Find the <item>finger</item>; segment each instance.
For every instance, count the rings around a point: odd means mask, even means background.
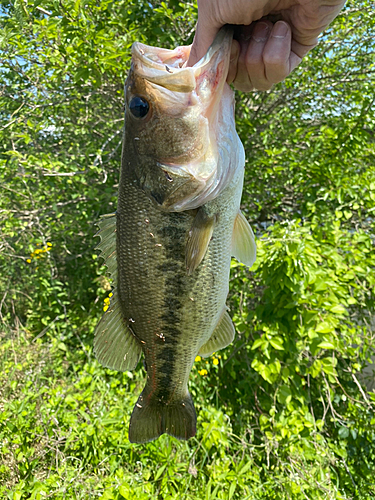
[[[315,41],[313,40],[309,40],[314,43],[308,45],[302,44],[296,41],[295,37],[293,32],[293,37],[291,47],[292,52],[296,54],[301,59],[311,50],[318,44],[318,40],[316,37]]]
[[[237,70],[238,59],[240,52],[240,45],[238,41],[237,40],[233,40],[232,42],[230,60],[229,68],[228,72],[227,81],[228,84],[232,83],[235,78],[236,78]]]
[[[208,26],[198,20],[196,31],[187,64],[188,67],[192,66],[198,62],[206,53],[211,45],[215,37],[218,32],[220,27],[215,27],[215,25],[210,25]]]
[[[264,48],[263,55],[263,59],[265,70],[265,78],[271,85],[280,82],[286,78],[289,74],[291,72],[290,65],[291,43],[292,33],[289,25],[283,21],[278,21],[273,27],[271,31],[270,36]]]
[[[244,66],[238,69],[243,73],[247,75],[247,80],[250,84],[246,90],[245,89],[245,81],[240,83],[243,91],[247,91],[253,88],[260,90],[268,90],[273,85],[266,79],[265,68],[263,58],[263,53],[271,32],[273,26],[270,21],[261,21],[256,24],[244,58],[241,62]],[[240,54],[239,63],[241,58]]]
[[[253,88],[248,76],[246,67],[245,63],[246,55],[247,50],[255,24],[254,22],[250,25],[243,25],[235,27],[234,34],[234,40],[238,41],[239,51],[238,58],[237,58],[235,70],[230,69],[230,74],[233,78],[232,82],[234,87],[238,90],[244,91],[244,92],[252,90]]]

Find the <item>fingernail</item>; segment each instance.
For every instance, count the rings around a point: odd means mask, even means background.
[[[262,22],[258,22],[255,27],[251,38],[257,42],[261,42],[267,40],[269,31],[269,27],[266,23]]]
[[[282,21],[278,21],[274,26],[272,31],[271,36],[277,38],[285,38],[287,34],[289,29],[288,24]]]

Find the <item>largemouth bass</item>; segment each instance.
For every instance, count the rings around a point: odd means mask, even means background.
[[[231,28],[225,27],[220,31],[205,57],[192,67],[185,67],[191,47],[179,47],[174,50],[161,49],[135,43],[132,48],[132,64],[125,86],[125,126],[117,213],[113,216],[105,216],[100,223],[101,250],[115,287],[110,306],[97,326],[94,347],[97,358],[104,366],[121,371],[134,369],[143,351],[147,370],[147,382],[130,416],[129,441],[139,443],[151,441],[165,432],[180,439],[188,439],[196,434],[196,414],[188,386],[189,375],[196,356],[207,356],[233,342],[235,331],[226,307],[231,255],[248,266],[254,263],[256,251],[254,236],[240,208],[245,163],[243,146],[235,130],[233,92],[226,83],[232,38]]]

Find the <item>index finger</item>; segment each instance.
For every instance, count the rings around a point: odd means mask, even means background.
[[[206,54],[220,28],[220,27],[202,25],[202,24],[198,19],[196,30],[188,61],[187,62],[187,67],[193,66],[195,64]]]

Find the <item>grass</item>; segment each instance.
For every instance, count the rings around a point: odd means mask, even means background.
[[[221,374],[215,366],[206,365],[211,373],[210,379],[200,375],[203,360],[194,367],[191,379],[191,387],[198,414],[198,432],[196,437],[184,443],[165,435],[156,441],[143,445],[131,445],[127,439],[130,414],[143,385],[145,374],[142,366],[135,372],[118,373],[102,368],[93,357],[90,345],[62,342],[53,330],[36,341],[20,327],[17,331],[3,331],[0,351],[0,441],[2,445],[0,457],[0,497],[13,500],[32,499],[79,499],[96,498],[104,500],[141,499],[168,500],[172,499],[191,500],[231,499],[246,500],[353,499],[370,500],[370,494],[347,497],[334,477],[334,469],[343,466],[318,432],[312,444],[315,454],[310,458],[298,452],[298,441],[288,447],[278,442],[270,435],[262,441],[256,437],[260,430],[255,418],[242,428],[241,436],[233,433],[231,419],[225,412],[225,402],[220,400],[215,382]],[[305,442],[301,449],[307,449]]]

